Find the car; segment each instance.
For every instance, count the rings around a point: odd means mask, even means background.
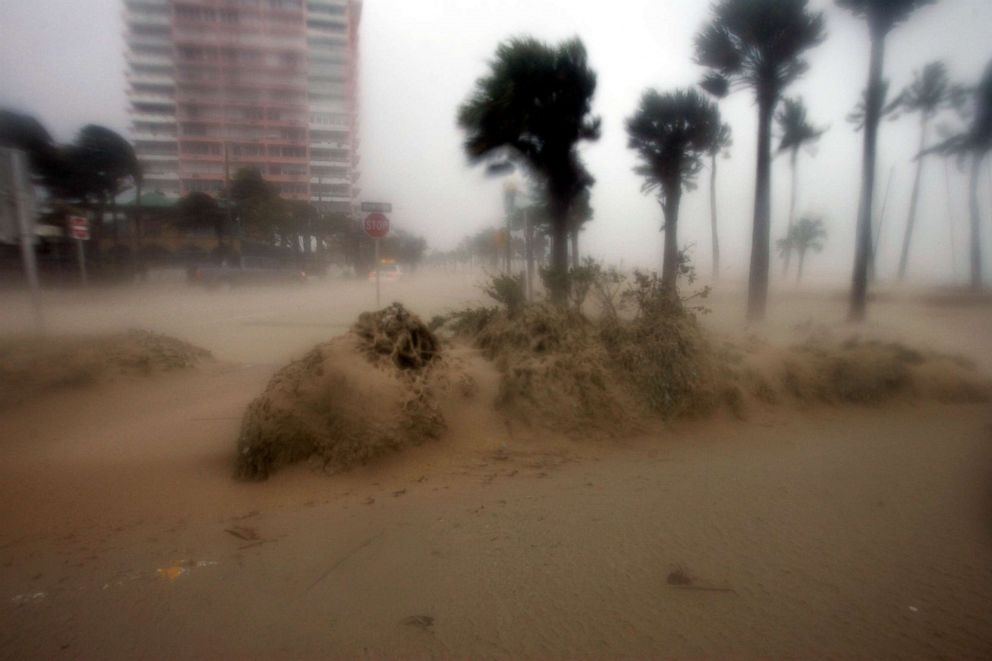
[[[380,265],[379,276],[381,282],[395,282],[399,280],[403,277],[403,272],[399,265],[394,263],[385,263]],[[376,272],[374,269],[369,272],[369,282],[375,282],[376,278]]]

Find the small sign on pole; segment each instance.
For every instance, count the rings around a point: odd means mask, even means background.
[[[376,286],[376,308],[381,307],[380,300],[380,239],[388,235],[390,227],[389,219],[381,212],[376,211],[368,215],[364,221],[364,229],[367,234],[374,239],[375,278]]]
[[[74,239],[81,241],[85,241],[90,239],[90,231],[88,219],[82,216],[70,216],[68,219],[70,234]]]
[[[367,213],[392,213],[392,207],[391,203],[375,202],[361,202],[361,211]]]
[[[88,283],[84,246],[82,242],[90,240],[90,233],[89,222],[87,218],[82,216],[69,216],[68,223],[70,235],[76,241],[77,247],[77,254],[80,271],[81,283],[85,288]]]

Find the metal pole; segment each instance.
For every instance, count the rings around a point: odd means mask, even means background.
[[[83,239],[76,238],[78,263],[80,271],[80,276],[82,287],[86,288],[88,285],[88,281],[86,263],[84,245]]]
[[[23,263],[29,287],[37,332],[44,333],[45,329],[44,319],[40,297],[40,289],[34,243],[33,221],[28,216],[22,189],[22,185],[27,179],[24,168],[23,153],[18,151],[13,151],[12,161],[14,197],[19,227],[19,237]]]
[[[376,307],[378,310],[381,306],[380,301],[380,238],[375,238],[374,244],[375,248],[374,252],[375,266],[376,296]]]

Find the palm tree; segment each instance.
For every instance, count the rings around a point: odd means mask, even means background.
[[[98,212],[95,230],[101,232],[103,224],[103,212],[109,204],[113,224],[115,241],[119,240],[116,209],[116,197],[123,191],[128,180],[136,184],[141,178],[141,169],[132,145],[123,137],[111,129],[97,125],[87,125],[80,130],[74,143],[65,150],[65,159],[75,187],[86,197],[93,194],[98,200]]]
[[[718,234],[717,196],[717,165],[718,157],[722,155],[725,159],[729,157],[729,149],[733,146],[732,129],[730,125],[721,122],[720,129],[710,144],[707,153],[710,157],[710,202],[713,279],[719,278],[720,268],[720,254]]]
[[[225,214],[216,200],[206,192],[190,192],[177,203],[177,213],[179,225],[185,229],[199,229],[208,228],[214,230],[217,240],[217,247],[222,249],[225,231]]]
[[[34,178],[47,188],[53,189],[60,171],[58,148],[47,130],[35,117],[6,109],[0,109],[0,145],[20,150],[26,153]]]
[[[570,253],[571,259],[571,268],[575,269],[580,266],[579,249],[579,233],[585,224],[593,219],[594,215],[594,211],[591,205],[591,190],[587,187],[578,196],[572,206],[569,216],[571,247]]]
[[[981,243],[981,212],[978,195],[979,183],[982,166],[992,149],[992,61],[987,66],[980,82],[971,92],[971,109],[962,108],[963,113],[970,114],[971,119],[970,124],[966,129],[924,152],[935,152],[971,159],[971,171],[969,189],[970,226],[970,246],[971,286],[975,291],[983,286]]]
[[[751,88],[755,96],[758,108],[758,153],[748,300],[748,317],[753,320],[763,319],[766,313],[770,254],[771,172],[771,127],[775,109],[784,90],[808,70],[808,65],[803,56],[805,52],[819,44],[825,37],[823,13],[810,11],[808,0],[718,0],[713,7],[713,18],[695,38],[695,61],[711,70],[703,82],[704,89],[720,97],[737,87]]]
[[[787,231],[787,236],[795,222],[795,213],[798,195],[798,158],[800,149],[805,146],[810,147],[817,142],[826,130],[825,128],[818,128],[811,123],[807,117],[808,112],[802,99],[785,99],[783,106],[776,115],[776,121],[781,132],[780,143],[778,149],[779,153],[789,153],[792,178],[790,204]],[[787,243],[784,258],[784,274],[788,273],[791,257],[791,249]]]
[[[292,242],[295,251],[305,255],[312,253],[316,226],[319,220],[319,212],[316,207],[306,200],[286,200],[285,214],[280,232],[282,234],[293,237]]]
[[[884,102],[885,88],[883,74],[886,38],[893,28],[921,7],[931,3],[936,0],[836,0],[837,5],[847,9],[867,22],[871,44],[871,50],[865,108],[862,185],[857,226],[856,249],[849,313],[850,318],[856,321],[864,319],[866,312],[868,275],[872,249],[872,215],[876,168],[877,138]]]
[[[578,145],[585,140],[598,140],[600,133],[600,119],[591,115],[591,105],[597,83],[596,73],[590,69],[586,50],[580,39],[572,39],[555,46],[530,38],[514,38],[498,46],[488,74],[477,80],[474,91],[458,110],[458,125],[468,133],[463,147],[472,163],[488,162],[490,172],[504,172],[519,163],[540,179],[547,193],[553,235],[551,293],[556,303],[567,304],[569,215],[576,198],[593,182],[579,158]]]
[[[779,253],[785,258],[794,250],[798,256],[797,283],[801,281],[806,253],[810,250],[818,253],[823,250],[826,233],[823,222],[820,218],[808,217],[803,217],[790,228],[785,238],[778,240]]]
[[[692,186],[703,165],[703,158],[709,151],[722,126],[716,105],[692,88],[661,94],[654,90],[644,92],[636,112],[627,122],[628,146],[637,152],[640,162],[635,171],[645,177],[644,191],[658,190],[665,218],[665,236],[662,284],[664,289],[675,292],[680,262],[677,234],[679,210],[683,190]]]
[[[909,210],[897,277],[902,281],[906,273],[912,236],[916,220],[923,169],[926,156],[922,154],[928,141],[930,124],[935,115],[944,107],[949,104],[951,88],[949,77],[945,65],[939,61],[933,61],[915,73],[912,83],[905,88],[898,98],[897,102],[899,107],[906,112],[920,114],[920,154],[917,158],[916,169]]]
[[[264,238],[267,242],[271,241],[274,232],[277,231],[284,201],[280,198],[276,188],[264,180],[260,172],[254,168],[241,168],[236,174],[230,186],[230,199],[236,212],[242,234]]]
[[[874,231],[868,265],[868,276],[870,282],[874,282],[877,276],[877,266],[876,262],[879,242],[881,236],[887,202],[895,169],[895,165],[890,172],[889,180],[878,225]],[[862,93],[857,104],[846,117],[847,122],[853,126],[856,132],[862,132],[865,128],[867,114],[868,90],[867,87]],[[886,79],[881,82],[880,92],[882,108],[879,113],[879,122],[883,119],[895,119],[899,101],[898,97],[891,102],[887,102],[890,83]],[[859,216],[860,210],[863,199],[859,199]]]

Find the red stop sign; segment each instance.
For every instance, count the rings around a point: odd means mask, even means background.
[[[68,219],[70,234],[71,237],[78,240],[90,240],[89,225],[88,218],[77,216],[70,216]]]
[[[382,213],[376,212],[368,215],[364,221],[364,228],[366,233],[373,238],[382,238],[388,235],[390,227],[389,219]]]

